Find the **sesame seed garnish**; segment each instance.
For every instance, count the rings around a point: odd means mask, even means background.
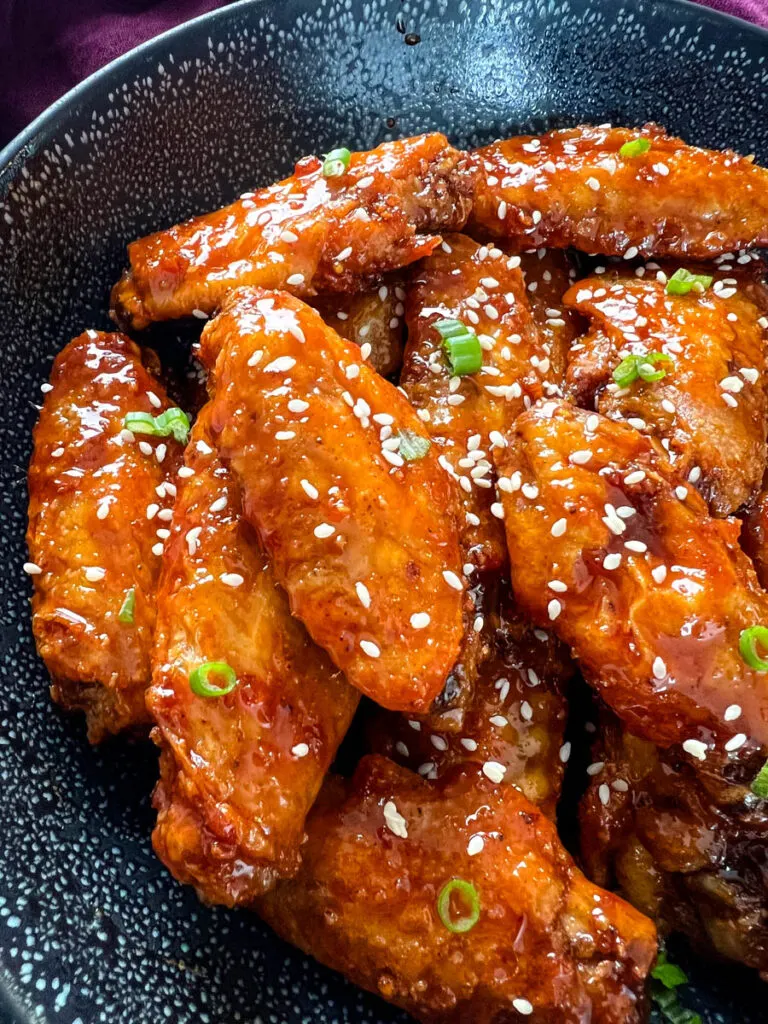
[[[667,667],[664,661],[661,657],[657,656],[654,660],[652,667],[652,671],[653,675],[657,680],[661,680],[665,678],[667,674]]]
[[[618,568],[621,563],[622,557],[620,553],[610,553],[603,559],[603,568],[607,570],[614,570]]]
[[[497,210],[497,215],[500,220],[504,220],[506,216],[507,212],[507,202],[503,200],[499,202]]]
[[[147,396],[149,400],[151,405],[155,408],[162,408],[162,403],[158,396],[152,391],[147,391]]]
[[[146,511],[146,519],[151,520],[156,516],[160,509],[160,506],[156,503],[152,503],[147,506]]]
[[[171,533],[169,529],[164,528],[160,528],[156,530],[156,536],[162,540],[166,540],[170,538]]]
[[[288,402],[288,411],[295,413],[301,413],[305,411],[309,408],[309,403],[300,399],[293,399]]]
[[[410,623],[413,628],[418,630],[426,628],[430,623],[431,620],[429,614],[425,612],[415,613],[410,617]]]
[[[334,535],[335,531],[335,527],[330,524],[322,523],[314,528],[314,536],[320,539],[325,539]]]
[[[706,744],[699,740],[693,739],[689,739],[683,742],[682,747],[684,751],[697,759],[702,761],[706,759],[707,752],[707,748]]]
[[[552,536],[557,537],[563,536],[565,534],[567,527],[567,520],[564,518],[559,518],[552,526],[550,531]]]
[[[563,582],[557,579],[553,579],[548,582],[547,586],[552,590],[556,592],[563,593],[567,591],[568,589],[567,585]]]
[[[250,356],[247,362],[247,367],[255,367],[261,360],[264,355],[263,350],[257,350]]]
[[[587,187],[594,191],[598,191],[600,188],[600,184],[599,180],[592,176],[586,180]]]
[[[463,590],[463,585],[459,577],[453,572],[449,570],[444,570],[442,574],[445,581],[449,587],[458,591]]]
[[[503,728],[509,724],[507,719],[501,715],[494,715],[489,718],[490,723],[498,727]]]
[[[601,802],[603,806],[607,806],[610,801],[610,790],[607,784],[603,783],[598,787],[598,795]]]
[[[647,545],[643,542],[635,540],[630,540],[625,542],[624,547],[632,552],[641,553],[647,552]]]
[[[674,404],[670,400],[665,398],[661,403],[662,407],[667,413],[671,414],[675,414],[676,408]]]
[[[213,513],[221,511],[226,508],[228,499],[225,494],[214,501],[210,506],[209,510]]]
[[[516,998],[512,1000],[512,1005],[515,1010],[522,1015],[527,1016],[533,1014],[533,1006],[529,1000],[522,998]]]
[[[296,362],[295,358],[288,356],[280,356],[265,366],[263,372],[278,373],[287,372],[295,366]]]
[[[726,722],[737,720],[741,715],[742,711],[741,706],[737,704],[733,704],[726,708],[723,717]]]
[[[23,565],[23,571],[27,574],[31,576],[38,575],[42,574],[43,571],[41,567],[35,563],[31,562],[25,562]]]
[[[410,756],[408,747],[402,741],[398,741],[395,745],[395,751],[402,756],[406,758]]]
[[[701,468],[695,465],[690,471],[688,477],[689,482],[693,484],[697,483],[700,479],[701,475]]]
[[[40,389],[43,394],[46,394],[53,390],[53,385],[47,382],[40,385]]]
[[[306,756],[309,752],[309,747],[307,743],[302,742],[295,745],[291,748],[291,752],[294,756],[298,758],[302,758]]]
[[[467,737],[465,737],[460,739],[460,743],[467,751],[474,752],[477,748],[478,744],[475,740]]]
[[[572,453],[569,457],[570,462],[577,465],[584,465],[590,461],[594,454],[589,450],[580,450]]]
[[[448,748],[448,744],[443,736],[436,734],[432,734],[430,737],[430,741],[434,748],[442,752],[446,751]]]
[[[139,441],[139,448],[142,454],[147,455],[151,455],[153,451],[152,446],[148,442],[144,441]]]
[[[562,763],[567,763],[570,757],[572,748],[572,744],[569,742],[565,742],[561,747],[559,751],[559,758]]]
[[[486,761],[482,767],[483,774],[492,782],[497,784],[502,782],[505,776],[506,772],[505,766],[498,762],[494,761]]]
[[[286,280],[286,284],[289,286],[299,286],[303,284],[305,280],[305,276],[301,273],[297,273],[289,276]]]
[[[155,450],[155,458],[158,463],[162,463],[164,459],[167,452],[167,445],[163,443],[160,443]]]
[[[504,510],[502,504],[499,502],[493,502],[490,507],[491,514],[498,519],[503,520],[504,518]]]
[[[392,833],[401,838],[408,838],[407,821],[398,811],[395,803],[391,800],[384,803],[383,813],[384,819],[387,826]]]
[[[659,584],[663,583],[666,577],[667,573],[667,567],[664,565],[659,565],[653,569],[651,574],[654,580]]]
[[[241,586],[244,582],[244,577],[237,573],[223,573],[220,577],[221,582],[230,587],[235,588]]]
[[[637,256],[639,251],[637,247],[633,246],[627,248],[623,256],[624,260],[629,260],[633,259]]]
[[[553,621],[558,618],[562,610],[562,605],[560,601],[556,599],[552,599],[548,605],[548,615],[550,620]]]
[[[589,776],[594,776],[600,773],[604,769],[605,762],[601,761],[597,761],[589,765],[586,770]]]
[[[360,647],[365,654],[372,658],[378,658],[380,655],[380,649],[374,642],[366,640],[360,640]]]
[[[420,732],[422,727],[420,722],[416,720],[408,720],[408,724],[415,732]]]
[[[319,492],[317,488],[306,479],[301,479],[300,484],[306,495],[311,499],[316,500],[319,496]]]
[[[158,557],[162,555],[163,551],[163,543],[158,541],[152,548],[152,553]]]
[[[627,475],[624,479],[624,483],[629,486],[642,482],[646,476],[645,472],[641,470],[637,470]]]
[[[747,741],[747,735],[740,733],[735,735],[725,743],[725,750],[728,752],[734,752],[741,748]]]
[[[732,394],[728,393],[723,393],[721,397],[724,403],[731,408],[738,408],[738,401]]]
[[[108,516],[110,503],[108,498],[104,498],[98,504],[96,513],[98,520],[104,520]]]
[[[213,449],[203,440],[198,440],[196,443],[196,450],[201,454],[205,455],[209,455],[213,453]]]
[[[484,838],[479,835],[473,835],[470,839],[467,845],[467,852],[468,856],[474,856],[482,852],[484,845]]]
[[[274,436],[276,440],[281,441],[294,439],[296,435],[294,431],[288,430],[286,431],[277,431]]]
[[[365,584],[360,581],[355,583],[356,594],[361,603],[366,609],[370,608],[371,600],[369,591]]]

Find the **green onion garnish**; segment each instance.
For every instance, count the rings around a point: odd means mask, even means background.
[[[442,319],[437,321],[433,325],[443,339],[443,346],[447,356],[452,373],[456,376],[468,375],[476,372],[482,367],[482,351],[479,341],[475,332],[461,321],[453,319]]]
[[[751,785],[751,790],[754,794],[762,799],[768,799],[768,762],[767,760],[755,778]]]
[[[121,623],[128,624],[133,624],[134,620],[135,600],[135,588],[132,587],[127,591],[119,612],[118,618]]]
[[[650,141],[644,138],[639,138],[634,140],[627,142],[620,147],[619,154],[621,158],[634,158],[647,152],[651,147]]]
[[[186,444],[190,428],[190,422],[188,417],[181,409],[174,407],[165,411],[156,417],[147,412],[132,412],[125,415],[123,426],[134,433],[138,433],[164,437],[172,436],[178,442]]]
[[[654,370],[654,364],[661,362],[673,363],[670,356],[664,353],[652,352],[642,355],[629,355],[622,360],[614,370],[612,375],[615,382],[622,388],[628,387],[639,378],[648,383],[652,383],[661,379],[666,375],[666,370]]]
[[[478,892],[473,884],[460,878],[454,878],[445,884],[439,894],[437,901],[437,908],[439,916],[444,926],[451,932],[457,934],[466,932],[472,929],[480,918],[480,901]],[[451,915],[451,898],[454,892],[460,894],[469,906],[469,913],[465,916],[454,920]]]
[[[668,989],[673,989],[680,985],[686,984],[688,980],[687,976],[680,967],[669,961],[665,950],[661,949],[658,955],[656,964],[651,973],[651,977],[659,981]]]
[[[667,280],[666,289],[667,294],[676,295],[685,295],[694,290],[701,292],[705,291],[712,283],[714,277],[707,275],[692,274],[684,268],[680,268]]]
[[[696,1013],[683,1007],[680,1003],[676,988],[689,982],[686,974],[676,965],[669,962],[665,951],[662,947],[659,952],[656,965],[651,972],[652,983],[651,988],[652,999],[659,1011],[662,1019],[669,1024],[702,1024],[700,1016]]]
[[[398,450],[401,457],[406,461],[416,461],[425,457],[430,447],[430,441],[426,438],[408,429],[402,429],[397,432],[400,442]]]
[[[739,638],[739,649],[742,657],[749,667],[759,672],[768,672],[768,660],[760,657],[757,652],[758,642],[766,650],[768,650],[768,627],[757,625],[741,631]]]
[[[324,156],[322,167],[322,174],[326,177],[338,177],[343,175],[346,171],[349,165],[351,157],[350,151],[346,148],[339,148],[331,151]]]
[[[238,680],[234,671],[226,662],[207,662],[194,669],[189,676],[189,685],[193,692],[200,697],[210,698],[221,697],[231,692],[237,684]],[[223,679],[223,686],[219,687],[212,685],[210,681],[211,675]]]

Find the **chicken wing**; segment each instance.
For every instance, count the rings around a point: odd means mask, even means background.
[[[743,525],[740,537],[743,549],[752,560],[759,580],[764,589],[768,590],[768,478],[766,478],[759,493],[749,504],[743,513],[742,521]]]
[[[711,519],[698,492],[682,483],[664,457],[637,430],[560,402],[541,403],[518,419],[511,447],[497,450],[497,458],[510,486],[502,495],[514,590],[522,607],[537,623],[549,625],[572,648],[588,681],[634,733],[663,746],[681,743],[686,756],[702,762],[707,758],[746,762],[768,744],[768,677],[748,666],[740,654],[741,631],[768,622],[768,598],[760,588],[751,565],[738,546],[738,526],[734,521]]]
[[[242,285],[287,288],[300,295],[313,295],[317,291],[351,291],[360,289],[384,272],[404,266],[431,252],[440,239],[431,232],[461,229],[470,211],[473,177],[464,155],[450,146],[443,135],[434,133],[382,144],[372,151],[352,154],[347,170],[338,176],[324,177],[322,160],[312,156],[299,161],[292,176],[259,192],[247,193],[230,206],[133,242],[128,249],[130,268],[114,288],[111,302],[118,321],[139,330],[153,321],[213,313],[229,290]]]
[[[537,137],[521,136],[494,143],[472,154],[478,172],[471,230],[484,232],[486,237],[510,239],[521,248],[573,246],[581,251],[630,258],[636,254],[707,259],[740,247],[768,245],[768,171],[730,151],[713,151],[692,147],[650,123],[641,130],[606,126],[559,130]]]
[[[441,688],[458,655],[462,634],[463,589],[453,486],[424,437],[421,421],[397,389],[360,360],[360,351],[325,325],[316,311],[287,294],[244,288],[231,294],[219,316],[207,325],[201,338],[201,356],[212,371],[214,397],[210,420],[215,444],[241,484],[244,516],[257,530],[280,584],[286,588],[293,611],[354,685],[382,705],[399,710],[426,710]]]
[[[534,252],[524,252],[520,254],[521,268],[525,282],[527,296],[535,323],[551,365],[551,375],[554,382],[559,385],[564,381],[571,344],[583,333],[583,320],[576,312],[563,306],[563,297],[577,276],[577,269],[569,254],[565,250],[540,248]]]
[[[404,304],[405,293],[400,277],[393,279],[391,274],[381,285],[365,292],[352,294],[339,293],[320,295],[314,298],[310,304],[319,311],[324,320],[342,337],[358,345],[362,355],[379,374],[390,377],[398,373],[402,365],[404,342]]]
[[[678,473],[695,484],[708,501],[714,514],[727,515],[746,502],[759,488],[766,466],[766,432],[765,349],[768,333],[761,325],[762,312],[734,286],[717,279],[713,287],[683,295],[667,293],[667,275],[660,271],[660,280],[651,272],[640,278],[632,271],[614,270],[579,281],[565,294],[564,303],[589,318],[592,328],[572,351],[567,380],[569,391],[581,405],[595,408],[611,419],[624,420],[661,441]],[[650,364],[651,376],[663,375],[647,382],[639,377],[624,387],[615,382],[613,374],[627,357],[661,352],[666,361]]]
[[[440,452],[441,462],[461,487],[463,519],[461,526],[464,559],[481,569],[500,568],[507,559],[502,525],[496,515],[493,466],[488,454],[504,442],[504,435],[525,405],[556,388],[548,356],[533,321],[520,268],[520,256],[505,257],[500,249],[483,246],[465,236],[451,234],[431,257],[420,265],[407,291],[406,314],[408,341],[401,384]],[[443,319],[459,319],[476,332],[483,348],[483,365],[478,373],[454,378],[443,349],[443,340],[435,325]]]
[[[367,757],[348,786],[336,780],[326,788],[308,821],[308,840],[299,874],[257,902],[259,912],[280,935],[357,983],[399,1005],[423,1022],[490,1024],[504,1019],[565,1024],[630,1024],[644,1019],[643,982],[656,954],[656,933],[652,923],[614,895],[597,889],[583,877],[561,845],[552,824],[512,786],[496,787],[476,766],[455,770],[431,785],[381,757]]]
[[[279,588],[253,531],[243,519],[239,487],[219,458],[210,434],[210,404],[197,420],[186,454],[173,530],[165,552],[158,599],[157,640],[148,706],[157,725],[153,735],[161,748],[161,778],[153,800],[159,813],[153,839],[156,852],[178,880],[195,885],[201,897],[211,903],[244,904],[298,868],[305,818],[357,705],[358,695],[290,613],[287,598]],[[223,663],[235,673],[238,685],[226,696],[206,697],[192,691],[191,679],[196,669],[208,663]]]
[[[698,773],[678,757],[628,733],[608,711],[602,717],[589,786],[581,807],[581,834],[583,854],[590,877],[603,886],[618,883],[624,896],[644,913],[656,920],[662,932],[684,932],[698,950],[733,959],[764,972],[768,970],[768,894],[765,877],[765,862],[768,849],[768,809],[749,792],[749,778]]]
[[[34,578],[33,629],[38,651],[52,674],[52,698],[66,708],[85,711],[89,738],[94,744],[110,734],[148,721],[143,697],[151,675],[150,660],[155,624],[155,598],[163,536],[172,512],[175,473],[182,448],[174,439],[135,434],[123,428],[126,414],[139,411],[154,416],[170,407],[164,390],[147,365],[149,356],[123,335],[101,333],[90,330],[71,341],[56,358],[34,438],[34,449],[29,468],[28,570]]]

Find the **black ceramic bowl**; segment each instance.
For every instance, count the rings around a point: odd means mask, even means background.
[[[0,1015],[10,1021],[76,1024],[399,1021],[405,1017],[280,944],[248,913],[204,908],[167,874],[150,850],[150,796],[157,760],[150,746],[117,742],[90,750],[80,721],[64,717],[49,704],[46,672],[34,653],[29,620],[29,583],[22,573],[26,516],[25,473],[40,386],[57,351],[85,326],[106,327],[109,288],[123,266],[125,242],[284,175],[297,157],[341,144],[364,149],[384,139],[438,128],[463,145],[515,132],[587,121],[638,124],[653,118],[694,143],[738,148],[768,162],[768,33],[675,0],[267,0],[235,4],[159,37],[104,69],[56,104],[0,155],[0,372],[2,460],[0,566]],[[697,987],[688,1000],[709,1021],[748,1024],[765,1021],[766,989],[741,970],[700,965],[687,959]]]

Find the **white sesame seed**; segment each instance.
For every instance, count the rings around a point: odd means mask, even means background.
[[[570,462],[576,465],[584,465],[590,461],[594,454],[589,450],[580,450],[572,453],[569,457]]]
[[[426,628],[430,623],[431,620],[429,614],[425,612],[415,613],[410,617],[410,623],[413,628],[418,630]]]
[[[466,737],[460,739],[460,743],[467,751],[473,752],[476,750],[478,745],[476,741],[470,738]]]
[[[732,394],[728,393],[723,393],[721,397],[724,403],[731,408],[738,408],[738,401]]]
[[[139,441],[139,448],[142,454],[147,455],[151,455],[153,451],[152,446],[148,442],[144,441]]]
[[[737,704],[733,704],[728,706],[725,710],[723,717],[725,721],[729,722],[738,719],[741,715],[742,711],[741,706]]]
[[[589,188],[594,191],[598,191],[600,188],[600,184],[599,180],[592,176],[586,179],[586,183]]]
[[[215,500],[210,506],[210,511],[214,513],[221,511],[226,508],[228,501],[226,494],[222,496]]]
[[[491,514],[498,519],[503,520],[504,518],[504,510],[502,504],[499,502],[493,502],[490,507]]]
[[[395,745],[395,749],[397,753],[406,758],[410,756],[408,747],[402,741],[398,741]]]
[[[616,513],[618,517],[624,520],[632,518],[636,513],[636,509],[631,506],[620,506],[616,509]]]
[[[701,468],[698,466],[694,466],[690,471],[688,477],[689,482],[693,484],[697,483],[701,477]]]
[[[522,998],[516,998],[512,1000],[512,1005],[515,1010],[523,1016],[527,1016],[533,1014],[533,1006],[529,1000]]]
[[[313,532],[315,537],[319,539],[325,539],[334,535],[335,531],[335,527],[330,524],[322,523],[315,527]]]
[[[663,583],[666,577],[667,573],[667,567],[664,565],[659,565],[654,568],[651,573],[654,580],[659,584]]]
[[[559,518],[552,526],[550,531],[552,536],[557,537],[563,536],[565,534],[567,527],[567,520],[564,518]]]
[[[275,359],[264,367],[263,372],[278,373],[287,372],[295,366],[296,362],[295,358],[288,356],[282,356]]]
[[[101,500],[97,507],[96,515],[99,520],[104,520],[108,515],[110,506],[109,499],[106,498]]]
[[[213,453],[213,449],[203,440],[198,440],[196,443],[196,450],[201,454],[205,455],[209,455]]]
[[[474,856],[482,852],[484,845],[484,838],[479,835],[473,835],[470,839],[467,845],[467,852],[468,856]]]
[[[620,553],[608,553],[603,560],[603,567],[607,570],[614,570],[618,568],[621,563],[622,557]]]
[[[305,411],[309,408],[309,403],[300,399],[293,399],[288,402],[288,408],[290,412],[297,413],[301,413]]]
[[[629,486],[642,482],[646,476],[645,472],[641,470],[637,470],[627,475],[624,479],[624,483]]]
[[[681,745],[684,751],[697,759],[702,761],[706,759],[707,751],[707,745],[701,741],[694,739],[688,739]]]
[[[497,210],[497,215],[500,220],[504,220],[506,216],[507,212],[507,203],[503,200],[499,202]]]
[[[309,752],[309,747],[307,743],[302,742],[295,745],[291,748],[291,752],[294,756],[298,758],[302,758],[306,756]]]
[[[371,641],[365,640],[360,640],[360,647],[366,655],[372,658],[378,658],[380,655],[380,650],[378,646]]]
[[[305,280],[305,276],[301,273],[297,273],[289,276],[286,280],[286,284],[289,286],[299,286],[303,284]]]
[[[747,741],[747,735],[740,733],[735,735],[725,743],[725,750],[728,752],[734,752],[741,748]]]
[[[562,610],[562,605],[560,601],[556,599],[552,599],[548,605],[548,615],[550,620],[553,621],[558,618]]]
[[[315,500],[319,497],[319,492],[317,488],[306,479],[301,479],[300,484],[305,493],[310,499]]]
[[[383,814],[386,825],[392,833],[401,838],[408,838],[408,832],[406,819],[398,811],[395,803],[390,800],[385,803],[383,809]]]
[[[155,408],[162,408],[162,403],[158,396],[152,391],[147,391],[147,396],[149,400],[151,405]]]
[[[585,424],[587,432],[594,433],[598,429],[599,423],[599,417],[593,413],[592,415],[588,416]]]
[[[567,763],[570,757],[572,748],[572,744],[569,742],[565,742],[561,747],[559,753],[559,758],[562,763]]]
[[[168,508],[166,509],[162,509],[158,512],[157,517],[160,521],[170,522],[173,517],[173,509]]]
[[[621,779],[617,779],[611,782],[611,788],[618,792],[628,792],[629,788],[628,784],[625,780]]]
[[[53,390],[53,385],[47,382],[40,385],[40,389],[43,394],[46,394]]]
[[[444,570],[442,574],[445,581],[449,587],[458,591],[463,590],[463,585],[459,577],[453,572],[449,570]]]
[[[641,553],[647,552],[647,545],[643,542],[635,540],[630,540],[625,542],[624,547],[632,552]]]
[[[448,748],[448,744],[443,736],[436,734],[432,734],[430,737],[430,741],[434,748],[442,752],[446,751]]]
[[[152,547],[152,553],[158,557],[162,555],[163,551],[163,543],[159,542]]]
[[[501,715],[494,715],[489,718],[489,722],[494,725],[501,728],[505,727],[509,724],[507,719]]]
[[[664,661],[661,657],[657,656],[654,660],[652,667],[652,671],[653,675],[657,680],[661,680],[665,678],[667,674],[667,667]]]
[[[639,251],[637,247],[633,246],[627,248],[623,256],[624,260],[629,260],[633,259],[637,256]]]
[[[601,802],[603,806],[607,806],[610,801],[610,790],[607,784],[604,783],[599,786],[598,791],[598,795]]]
[[[547,586],[552,590],[559,593],[565,593],[568,589],[567,585],[563,582],[557,579],[553,579],[548,582]]]
[[[155,458],[158,463],[162,463],[164,459],[167,452],[167,445],[163,443],[160,443],[155,450]]]
[[[288,430],[283,431],[277,431],[274,436],[276,440],[281,441],[289,440],[294,439],[296,435],[294,431]]]
[[[497,784],[502,782],[505,776],[506,772],[505,766],[498,762],[494,761],[486,761],[482,767],[483,774],[492,782]]]
[[[249,358],[247,362],[247,367],[255,367],[261,360],[264,354],[262,350],[256,350]]]
[[[223,573],[220,577],[221,582],[230,587],[235,588],[240,586],[245,582],[243,576],[237,573]]]
[[[160,528],[156,530],[156,536],[162,540],[166,540],[170,538],[171,533],[169,529],[164,528]]]
[[[152,503],[147,506],[146,511],[146,519],[151,520],[156,516],[160,509],[160,506],[156,503]]]
[[[371,600],[369,591],[365,584],[360,581],[355,583],[356,594],[361,603],[366,609],[370,608]]]
[[[404,461],[402,457],[395,452],[382,449],[381,453],[385,460],[397,468],[404,466]]]
[[[594,776],[600,773],[604,769],[605,762],[601,761],[597,761],[589,765],[586,770],[589,776]]]
[[[43,571],[41,567],[35,563],[31,562],[25,562],[23,565],[23,571],[29,575],[33,576],[36,575],[40,575]]]

